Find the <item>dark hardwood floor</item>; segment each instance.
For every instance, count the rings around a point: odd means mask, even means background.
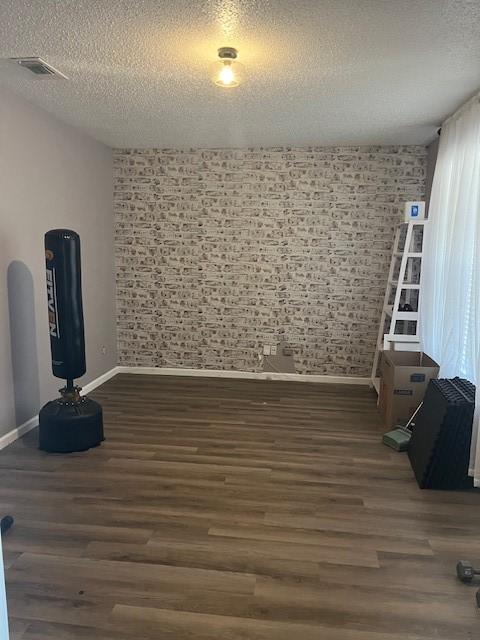
[[[90,395],[103,404],[107,440],[101,447],[81,454],[51,455],[37,451],[35,431],[0,453],[0,511],[13,513],[17,524],[4,538],[8,603],[14,640],[195,640],[473,640],[480,637],[480,613],[474,602],[474,588],[455,581],[455,562],[462,557],[480,561],[480,495],[476,492],[430,492],[418,490],[405,454],[397,454],[380,444],[382,429],[371,390],[360,387],[179,377],[119,375]]]

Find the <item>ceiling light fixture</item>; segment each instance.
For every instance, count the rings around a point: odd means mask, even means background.
[[[237,49],[230,47],[223,47],[218,50],[219,61],[215,62],[212,68],[212,81],[218,86],[226,88],[232,88],[238,86],[243,79],[244,66],[237,61],[238,53]]]

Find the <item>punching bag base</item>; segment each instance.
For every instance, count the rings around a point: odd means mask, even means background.
[[[61,398],[47,403],[41,410],[39,414],[39,448],[44,451],[58,453],[66,453],[84,451],[90,448],[97,446],[104,440],[102,407],[97,403],[84,395],[78,402],[66,402]]]

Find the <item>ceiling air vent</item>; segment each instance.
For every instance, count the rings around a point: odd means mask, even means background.
[[[65,75],[39,57],[26,57],[24,58],[11,58],[12,61],[15,62],[38,77],[59,77],[67,79]]]

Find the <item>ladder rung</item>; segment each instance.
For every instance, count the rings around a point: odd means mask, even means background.
[[[400,334],[385,334],[383,339],[389,342],[411,342],[420,343],[419,335]]]
[[[418,312],[410,311],[398,311],[396,315],[398,320],[418,320]],[[393,305],[389,305],[383,308],[386,315],[390,317],[393,315]]]
[[[402,289],[411,289],[415,290],[420,288],[420,285],[418,284],[403,283],[401,286]],[[391,280],[389,283],[390,286],[398,286],[398,281]]]
[[[422,252],[412,252],[398,251],[393,253],[393,255],[397,257],[401,257],[405,255],[409,258],[420,258],[424,255],[423,254]]]

